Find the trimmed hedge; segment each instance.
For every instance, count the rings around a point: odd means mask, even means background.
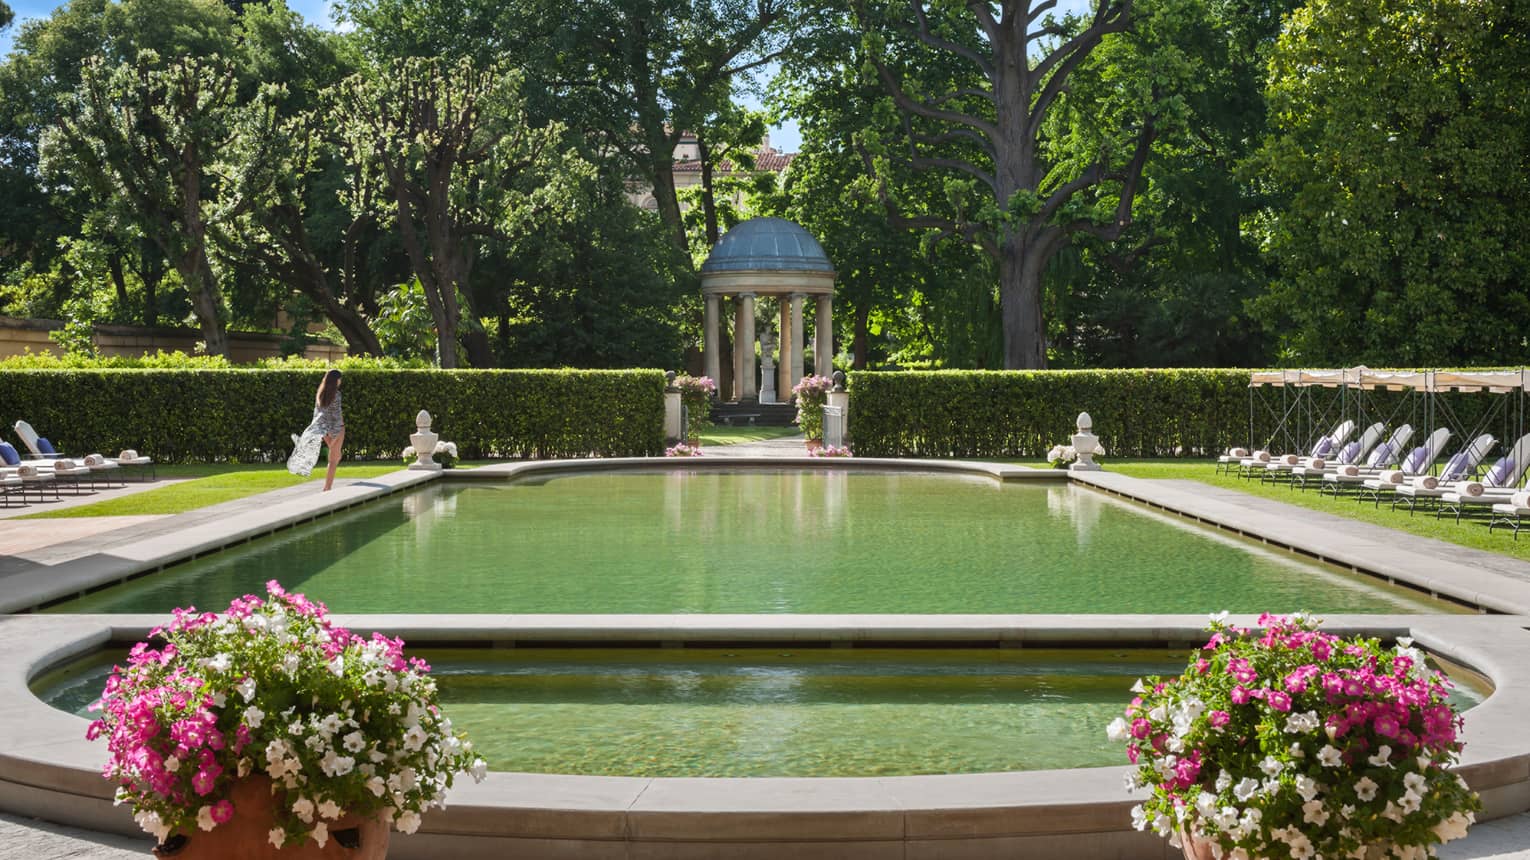
[[[1161,370],[854,372],[849,377],[850,404],[849,431],[857,456],[1041,457],[1052,445],[1068,443],[1079,411],[1089,411],[1102,444],[1111,457],[1202,456],[1248,442],[1249,418],[1248,371],[1228,369]],[[1267,416],[1257,415],[1256,435],[1269,432]]]
[[[346,370],[342,389],[346,426],[345,455],[360,458],[396,458],[407,444],[419,409],[429,410],[441,439],[456,442],[461,457],[524,457],[549,458],[658,455],[663,452],[664,376],[659,370],[601,371],[565,370],[356,370]],[[161,461],[283,461],[292,449],[290,435],[301,432],[312,418],[314,395],[324,370],[104,370],[21,370],[0,372],[0,421],[5,421],[5,439],[20,447],[9,427],[22,418],[67,454],[109,453],[132,447]]]

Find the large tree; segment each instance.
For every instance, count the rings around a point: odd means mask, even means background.
[[[1293,14],[1271,61],[1270,101],[1273,133],[1252,169],[1279,201],[1257,227],[1281,275],[1259,306],[1268,319],[1287,330],[1281,347],[1292,361],[1402,364],[1516,364],[1530,358],[1525,332],[1530,329],[1530,247],[1524,240],[1530,209],[1530,90],[1524,73],[1530,62],[1530,8],[1517,0],[1458,3],[1439,0],[1314,0]]]
[[[1146,92],[1134,92],[1083,145],[1054,137],[1059,128],[1048,120],[1068,98],[1070,81],[1103,43],[1130,30],[1134,0],[1097,0],[1093,13],[1081,19],[1050,17],[1057,0],[952,3],[917,0],[853,0],[856,20],[865,33],[869,60],[905,120],[903,138],[869,148],[869,158],[947,174],[950,205],[942,211],[907,211],[894,193],[885,196],[896,223],[961,237],[980,247],[998,263],[1006,367],[1037,368],[1047,364],[1042,309],[1042,277],[1049,261],[1071,236],[1081,233],[1114,240],[1128,228],[1142,173],[1158,131],[1166,92],[1155,80]],[[953,68],[943,85],[932,87],[926,66]]]
[[[125,202],[143,233],[175,267],[188,291],[208,355],[227,355],[226,313],[220,280],[210,258],[209,212],[216,189],[210,166],[228,137],[237,84],[233,66],[216,56],[163,64],[155,52],[145,50],[132,62],[112,66],[95,57],[86,62],[71,115],[43,135],[44,168],[88,186],[96,200]]]
[[[563,216],[575,196],[566,186],[588,172],[588,166],[563,146],[561,125],[529,125],[519,89],[519,76],[493,68],[479,69],[468,59],[455,62],[412,57],[350,77],[334,89],[332,113],[346,156],[360,171],[348,191],[353,212],[374,214],[394,225],[428,301],[437,334],[439,365],[448,368],[458,367],[457,344],[466,319],[464,343],[473,364],[486,367],[495,363],[489,341],[471,304],[470,277],[486,243],[512,243],[539,224]]]

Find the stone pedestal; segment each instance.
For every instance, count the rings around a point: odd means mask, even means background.
[[[410,441],[416,453],[417,461],[409,465],[408,470],[439,471],[443,468],[433,460],[436,443],[439,441],[439,435],[431,431],[432,418],[427,411],[421,410],[417,416],[417,432],[410,436]]]
[[[1077,472],[1096,471],[1101,471],[1102,467],[1093,461],[1094,452],[1098,446],[1098,437],[1090,432],[1092,428],[1092,420],[1088,413],[1084,412],[1079,415],[1077,421],[1077,433],[1070,438],[1076,455],[1076,461],[1069,466],[1069,470]]]

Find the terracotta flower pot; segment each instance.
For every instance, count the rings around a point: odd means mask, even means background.
[[[819,450],[823,447],[823,443],[821,439],[808,439],[805,444],[807,449],[810,453]]]
[[[273,812],[274,800],[270,780],[264,777],[251,777],[236,784],[230,794],[234,809],[233,818],[209,831],[197,830],[190,833],[173,835],[152,851],[156,857],[178,860],[382,860],[386,857],[391,831],[390,822],[380,813],[366,820],[349,814],[328,823],[329,837],[322,849],[313,839],[280,850],[270,842],[269,832],[274,826]]]

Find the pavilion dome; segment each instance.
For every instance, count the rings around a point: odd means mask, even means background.
[[[772,217],[761,217],[744,221],[728,231],[714,247],[700,270],[703,274],[714,273],[755,271],[780,272],[819,272],[833,274],[833,267],[818,241],[802,227],[789,221]]]

